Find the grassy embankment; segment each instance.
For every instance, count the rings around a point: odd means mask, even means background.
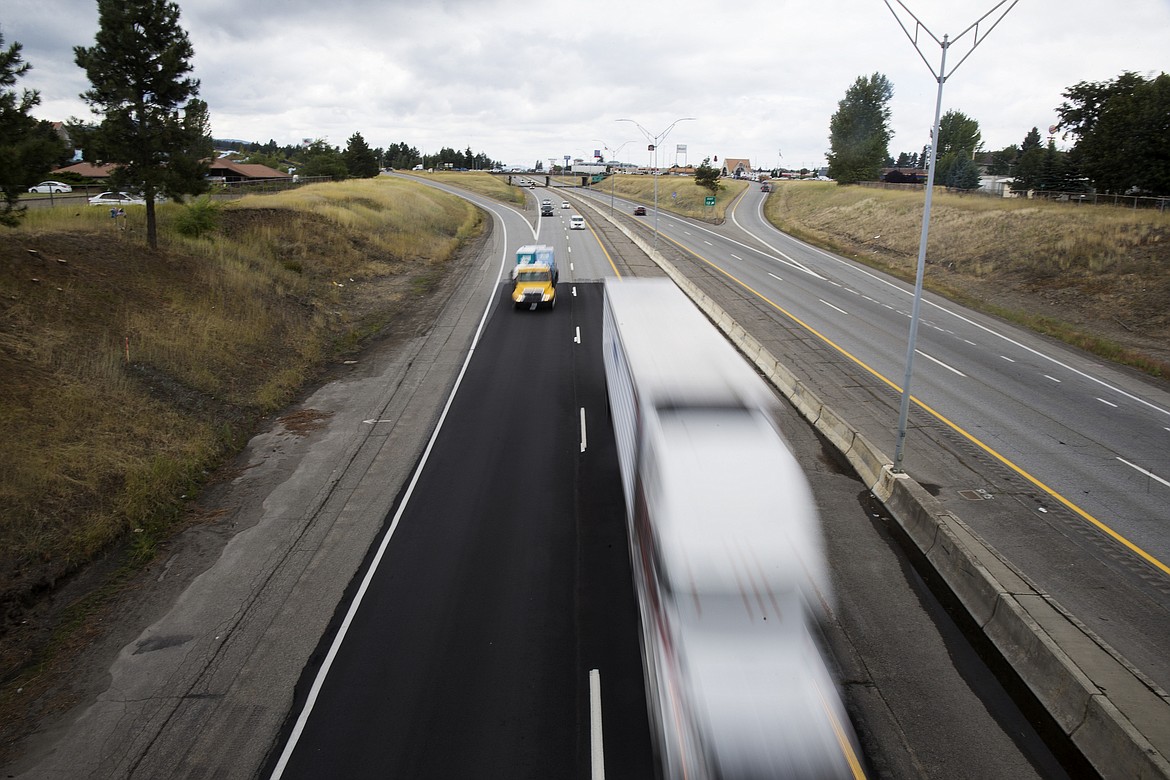
[[[712,192],[695,184],[693,177],[679,176],[660,176],[658,186],[658,202],[661,209],[684,216],[706,221],[721,222],[725,219],[727,206],[751,183],[745,180],[721,180],[722,189],[716,196],[716,204],[712,207],[705,206],[705,199]],[[597,193],[608,194],[612,192],[618,196],[652,206],[654,202],[654,176],[622,174],[612,176],[592,187]]]
[[[0,626],[18,614],[21,604],[120,540],[128,540],[129,562],[146,559],[175,526],[184,504],[213,468],[241,446],[262,416],[285,405],[332,360],[355,349],[427,294],[446,271],[463,242],[481,229],[479,212],[460,199],[408,181],[382,179],[310,186],[274,195],[252,196],[218,207],[159,206],[161,249],[154,253],[145,246],[142,207],[127,207],[127,230],[119,230],[106,209],[88,206],[30,210],[20,228],[5,229],[0,254],[0,481]],[[179,224],[202,218],[209,229],[198,238],[179,235]]]
[[[1153,211],[959,195],[935,191],[924,285],[956,300],[1019,323],[1115,361],[1132,365],[1156,376],[1170,375],[1170,214]],[[920,191],[870,189],[817,182],[782,182],[766,203],[765,214],[779,229],[913,282],[915,274],[924,198]]]
[[[428,173],[424,171],[398,171],[424,180],[457,186],[499,201],[523,207],[526,202],[524,190],[518,186],[508,184],[506,176],[477,171],[460,172],[450,171]]]

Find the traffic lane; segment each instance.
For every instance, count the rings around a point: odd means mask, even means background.
[[[1049,345],[1015,332],[1003,339],[944,301],[920,320],[913,393],[951,422],[981,438],[983,442],[1135,544],[1156,561],[1166,561],[1170,555],[1170,541],[1161,522],[1170,486],[1157,472],[1167,461],[1158,410],[1143,406],[1135,398],[1094,383],[1074,404],[1066,395],[1052,392],[1051,387],[1083,376],[1071,367],[1072,357]],[[697,250],[740,282],[791,314],[890,382],[900,384],[905,365],[905,346],[909,313],[883,284],[873,291],[892,301],[887,303],[829,279],[820,279],[793,270],[781,276],[770,271],[772,261],[750,252],[727,260],[728,248],[716,238]],[[688,230],[674,237],[694,244],[696,238]],[[1147,481],[1145,490],[1131,490],[1127,485]],[[1052,363],[1041,362],[1045,354],[1056,354]],[[1092,446],[1066,446],[1084,440]]]
[[[333,665],[284,776],[524,777],[573,776],[578,773],[587,699],[587,673],[578,668],[575,609],[578,551],[575,542],[574,476],[580,454],[579,412],[574,406],[573,306],[559,306],[553,312],[497,311],[486,330],[415,491]]]
[[[1170,596],[1166,581],[1148,563],[965,438],[951,426],[955,423],[1014,460],[1022,467],[1069,498],[1094,509],[1117,495],[1130,506],[1151,505],[1146,514],[1136,513],[1146,528],[1157,530],[1166,505],[1153,501],[1149,487],[1140,492],[1121,489],[1109,479],[1108,463],[1092,462],[1071,432],[1052,436],[1054,422],[992,386],[982,393],[975,379],[958,377],[922,357],[916,363],[914,393],[945,413],[950,423],[934,419],[917,407],[912,407],[906,454],[908,471],[993,546],[1026,572],[1030,578],[1163,686],[1170,669],[1158,655],[1158,638],[1170,631]],[[873,442],[893,441],[897,410],[897,392],[868,376],[866,368],[842,355],[761,299],[739,288],[735,294],[751,307],[732,312],[741,322],[758,322],[758,336],[832,407],[848,414]],[[793,283],[783,303],[808,323],[820,302],[815,290],[801,291],[807,275],[787,274],[784,279]],[[704,271],[711,287],[706,291],[729,305],[727,278]],[[854,324],[858,342],[867,344],[882,332],[880,328]],[[882,342],[853,354],[870,365]],[[976,490],[995,501],[971,501],[959,491]],[[1114,503],[1100,516],[1108,522],[1123,514]],[[704,269],[706,264],[692,258],[682,264],[689,269]],[[951,458],[939,457],[936,446],[958,458],[961,474]],[[831,331],[838,344],[846,328]],[[1042,444],[1028,443],[1034,428]],[[750,283],[765,284],[744,273]],[[1055,454],[1037,453],[1040,446]]]

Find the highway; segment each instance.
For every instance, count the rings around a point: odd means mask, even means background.
[[[337,618],[303,675],[296,702],[264,777],[599,777],[648,778],[652,769],[620,484],[606,409],[600,354],[601,277],[629,272],[628,252],[588,210],[573,208],[544,219],[462,193],[492,213],[496,232],[505,236],[501,280],[514,247],[535,241],[555,246],[561,266],[560,303],[553,311],[514,311],[497,284],[489,316],[432,441]],[[837,603],[822,640],[834,662],[870,777],[1064,777],[1066,772],[916,572],[857,478],[846,471],[792,409],[780,423],[806,464],[825,528]],[[567,231],[569,214],[586,213],[588,230]],[[537,190],[538,197],[561,203],[556,191]]]
[[[906,470],[1040,586],[1165,690],[1170,689],[1170,668],[1161,649],[1170,633],[1170,393],[1166,385],[927,293],[924,297],[912,386],[915,402],[906,443]],[[846,415],[872,421],[867,435],[893,455],[900,388],[904,372],[912,287],[854,262],[811,247],[772,228],[762,217],[763,192],[752,186],[730,212],[726,224],[715,227],[661,214],[659,243],[677,248],[693,260],[695,277],[707,276],[712,294],[750,299],[753,314],[771,323],[760,327],[784,334],[794,371],[827,393],[839,393]],[[955,454],[967,474],[946,473],[929,444]],[[826,361],[834,365],[832,378],[822,375]],[[608,198],[595,197],[607,209]]]

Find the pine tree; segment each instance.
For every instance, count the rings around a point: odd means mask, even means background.
[[[722,188],[720,181],[720,172],[710,165],[710,158],[706,158],[695,170],[694,175],[695,184],[708,190],[713,194],[717,194]]]
[[[36,90],[23,90],[19,95],[14,88],[17,80],[32,68],[21,56],[22,45],[16,41],[8,49],[3,48],[4,38],[0,32],[0,186],[3,192],[3,199],[0,203],[0,225],[15,226],[25,209],[18,204],[21,194],[28,185],[34,184],[65,156],[65,145],[48,122],[35,120],[28,112],[41,101]]]
[[[870,76],[858,77],[846,92],[830,122],[830,151],[826,154],[829,164],[829,176],[843,184],[877,179],[882,164],[888,157],[888,144],[891,134],[889,126],[890,112],[888,105],[893,96],[893,86],[885,75],[876,72]]]
[[[85,150],[88,158],[119,164],[111,178],[116,185],[140,188],[146,201],[147,240],[152,249],[157,247],[155,197],[160,194],[176,198],[206,191],[205,177],[212,151],[207,105],[198,99],[199,81],[190,77],[193,48],[179,22],[179,5],[165,0],[98,0],[99,28],[93,47],[74,47],[76,64],[85,70],[92,87],[81,96],[103,119],[91,139],[94,148]]]
[[[949,167],[945,185],[950,189],[971,190],[977,189],[980,185],[980,175],[978,167],[971,158],[970,153],[964,149],[958,149],[953,154],[953,159]]]
[[[371,178],[378,175],[380,171],[377,158],[360,133],[354,133],[348,140],[346,149],[343,156],[347,172],[350,177],[361,178]]]

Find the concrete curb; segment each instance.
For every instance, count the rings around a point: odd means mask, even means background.
[[[1085,758],[1105,778],[1170,778],[1170,697],[1038,588],[906,474],[892,474],[892,460],[817,397],[723,309],[638,235],[595,208],[659,265],[820,433],[839,449],[911,539],[989,639]]]

